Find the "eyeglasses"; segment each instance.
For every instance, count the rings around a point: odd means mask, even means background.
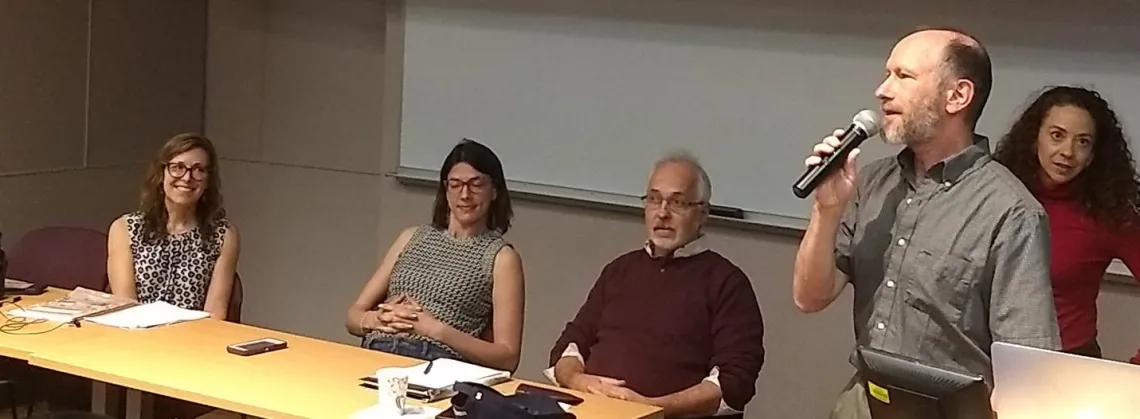
[[[184,177],[189,171],[191,179],[200,181],[205,179],[208,174],[208,169],[198,164],[195,164],[189,167],[180,162],[170,162],[165,165],[166,170],[169,175],[176,178]]]
[[[642,195],[641,200],[647,209],[652,209],[659,208],[664,203],[667,210],[673,213],[678,214],[688,211],[695,207],[706,205],[705,201],[688,201],[681,197],[674,196],[667,199],[659,195],[651,195]]]
[[[447,179],[447,185],[450,190],[456,192],[462,191],[462,188],[466,186],[471,193],[480,193],[485,189],[489,181],[486,177],[480,176],[466,180],[466,181],[458,179]]]

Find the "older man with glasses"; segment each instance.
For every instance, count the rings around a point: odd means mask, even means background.
[[[574,319],[568,323],[552,350],[547,377],[562,387],[662,407],[666,417],[743,417],[744,406],[752,399],[764,358],[762,314],[749,278],[734,264],[705,245],[702,228],[707,220],[711,190],[710,178],[694,157],[683,151],[661,157],[654,165],[643,200],[647,240],[642,247],[613,259],[603,270]]]

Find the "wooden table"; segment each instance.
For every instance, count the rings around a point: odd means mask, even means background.
[[[121,330],[86,339],[83,345],[59,345],[37,348],[29,358],[30,364],[145,392],[172,397],[252,416],[271,418],[347,418],[355,412],[373,405],[376,401],[375,391],[360,387],[358,378],[371,375],[379,368],[389,366],[411,366],[420,361],[357,347],[222,321],[208,319],[145,330]],[[661,418],[662,414],[659,408],[575,392],[586,401],[571,410],[580,418]],[[289,349],[248,357],[235,356],[225,351],[226,345],[272,336],[287,341]],[[130,406],[141,402],[128,396],[128,415],[143,415],[146,409]],[[513,381],[496,386],[500,391],[511,392],[519,381]],[[448,402],[442,401],[432,405],[444,409]],[[77,332],[87,332],[86,326]]]
[[[15,331],[0,333],[0,356],[28,361],[34,353],[49,349],[70,348],[74,350],[82,350],[87,341],[105,336],[126,333],[127,331],[96,324],[81,322],[79,327],[50,321],[44,321],[36,324],[29,324]],[[6,322],[11,323],[13,316],[10,311],[19,308],[27,308],[33,305],[61,298],[67,296],[71,291],[48,286],[43,294],[20,296],[20,301],[15,303],[10,302],[17,296],[6,296],[2,309]],[[118,400],[109,396],[108,389],[102,382],[94,382],[92,388],[92,409],[99,412],[118,409]]]
[[[26,325],[18,330],[0,333],[0,356],[28,361],[30,355],[41,350],[63,346],[74,346],[83,340],[94,338],[114,329],[102,326],[81,323],[82,327],[78,328],[69,324],[61,325],[55,322],[45,321],[40,323]],[[4,321],[10,323],[9,319],[14,316],[9,311],[22,307],[26,308],[36,304],[60,298],[66,296],[70,291],[52,288],[48,288],[44,294],[31,296],[19,296],[21,301],[15,304],[11,303],[15,296],[6,296],[0,309],[6,317]]]

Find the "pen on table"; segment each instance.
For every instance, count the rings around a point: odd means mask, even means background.
[[[434,360],[429,360],[426,367],[425,368],[424,373],[425,375],[429,373],[431,371],[433,364]]]

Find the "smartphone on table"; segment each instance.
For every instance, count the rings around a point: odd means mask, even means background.
[[[241,356],[248,356],[276,351],[287,348],[287,343],[283,340],[272,338],[262,338],[256,340],[228,345],[226,349],[229,353]]]

